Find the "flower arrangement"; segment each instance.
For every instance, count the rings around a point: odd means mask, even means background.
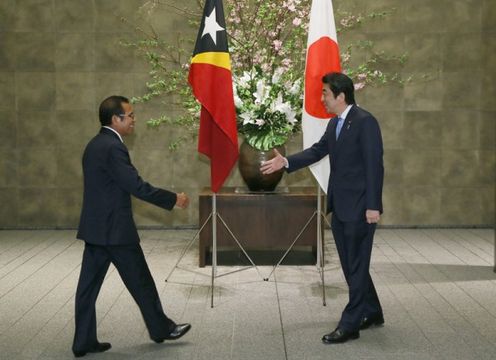
[[[234,97],[238,120],[238,131],[252,147],[265,151],[284,144],[292,134],[299,132],[301,128],[301,116],[303,101],[303,89],[302,89],[306,43],[307,21],[311,0],[276,0],[272,1],[256,0],[251,2],[245,1],[227,0],[228,15],[226,19],[226,26],[230,30],[231,44],[230,51],[232,60]]]
[[[277,68],[269,79],[258,65],[250,70],[246,71],[240,76],[234,76],[234,100],[238,118],[238,130],[252,147],[265,151],[284,144],[290,135],[300,130],[302,106],[301,77],[293,81],[282,79],[283,68]]]
[[[303,102],[303,82],[308,24],[311,0],[224,0],[232,67],[234,96],[239,134],[253,147],[260,150],[267,150],[285,143],[291,135],[301,131],[301,114]],[[135,29],[145,37],[124,45],[136,48],[149,61],[151,81],[146,84],[148,92],[140,97],[133,98],[132,102],[146,102],[157,96],[170,108],[178,109],[180,114],[174,117],[164,115],[148,121],[149,126],[156,127],[163,123],[177,125],[187,129],[189,133],[197,134],[200,105],[195,101],[187,82],[189,65],[194,36],[179,36],[176,44],[170,44],[162,40],[152,28],[148,31],[136,26]],[[405,63],[407,56],[391,56],[373,51],[374,45],[371,41],[358,41],[344,46],[340,43],[342,69],[354,80],[356,90],[360,90],[369,84],[382,84],[390,81],[403,82],[398,73],[390,74],[380,69],[389,62]],[[193,30],[198,30],[201,15],[202,1],[198,1],[196,9],[180,8],[173,3],[160,0],[149,0],[141,8],[141,13],[150,17],[158,6],[165,6],[189,19]],[[378,19],[390,15],[391,11],[356,15],[336,11],[338,33],[358,28],[368,20]],[[353,64],[353,54],[357,50],[366,60]],[[192,138],[188,133],[169,146],[173,149],[185,139]]]

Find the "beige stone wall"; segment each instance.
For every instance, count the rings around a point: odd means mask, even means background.
[[[483,225],[493,223],[495,218],[495,181],[496,105],[495,101],[496,49],[496,4],[490,0],[418,0],[414,1],[392,0],[335,0],[333,5],[356,12],[396,8],[396,14],[378,23],[367,25],[354,37],[374,40],[379,49],[409,54],[409,61],[402,71],[414,74],[416,80],[403,87],[395,85],[367,89],[356,96],[359,104],[376,115],[381,125],[384,137],[386,174],[384,192],[385,212],[382,223],[386,225]],[[77,227],[82,195],[81,155],[86,143],[99,129],[96,110],[101,99],[111,94],[131,96],[142,94],[147,76],[146,65],[129,50],[119,45],[119,40],[135,36],[131,27],[118,20],[121,15],[132,19],[134,11],[145,1],[135,0],[1,0],[0,6],[0,227]],[[158,102],[136,106],[138,121],[136,135],[127,141],[133,161],[143,177],[155,185],[191,194],[193,204],[188,210],[169,213],[135,200],[135,219],[139,225],[176,226],[198,224],[197,196],[201,188],[209,184],[209,164],[196,153],[196,143],[187,144],[180,152],[170,153],[166,146],[181,130],[165,128],[150,131],[143,122],[146,118],[167,109]],[[180,17],[163,10],[157,13],[154,22],[161,34],[173,39],[177,30],[191,31]],[[309,172],[305,170],[284,177],[283,185],[314,185]],[[297,151],[302,144],[299,136],[288,145],[288,152]],[[236,170],[226,185],[241,185],[240,178]],[[349,34],[338,39],[342,45],[353,39]],[[431,81],[422,81],[421,76],[428,73],[433,76]]]

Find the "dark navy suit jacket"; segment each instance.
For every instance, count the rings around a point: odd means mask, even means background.
[[[342,221],[356,221],[365,219],[365,209],[379,210],[382,214],[383,209],[382,202],[382,192],[384,172],[383,161],[383,147],[381,133],[377,120],[368,112],[354,104],[346,117],[337,142],[335,136],[337,118],[331,119],[322,138],[311,147],[301,152],[288,157],[289,167],[287,171],[292,172],[312,164],[329,154],[330,167],[331,171],[327,193],[327,210],[334,213]]]
[[[132,212],[131,194],[138,198],[168,210],[172,209],[176,202],[176,194],[163,189],[156,188],[141,179],[137,171],[131,162],[127,148],[113,131],[103,127],[99,133],[88,144],[84,152],[82,163],[83,167],[84,185],[83,203],[77,237],[89,243],[99,245],[122,245],[138,243],[139,239]]]

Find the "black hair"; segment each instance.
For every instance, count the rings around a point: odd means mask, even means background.
[[[126,97],[113,95],[109,97],[102,101],[99,108],[99,119],[102,126],[109,126],[112,122],[112,117],[115,115],[119,116],[123,114],[124,110],[121,103],[129,103],[129,101]]]
[[[328,84],[335,97],[337,97],[342,92],[345,96],[345,101],[348,105],[355,104],[354,91],[354,85],[352,79],[346,75],[342,73],[336,72],[332,72],[327,74],[322,77],[322,81],[324,84]]]

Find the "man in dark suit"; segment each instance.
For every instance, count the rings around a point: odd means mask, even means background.
[[[99,133],[88,144],[84,152],[83,159],[84,190],[83,203],[77,238],[85,241],[85,245],[76,295],[75,320],[75,334],[72,349],[75,356],[80,357],[87,353],[104,352],[112,346],[108,343],[101,343],[97,341],[95,302],[111,262],[118,271],[125,285],[138,305],[143,317],[151,339],[159,343],[167,339],[172,340],[180,338],[191,328],[190,324],[177,324],[165,315],[157,290],[144,256],[132,214],[131,195],[165,209],[170,210],[175,206],[182,208],[188,207],[189,198],[183,193],[177,194],[163,189],[157,188],[142,180],[137,171],[131,163],[128,151],[122,140],[122,136],[130,135],[134,130],[135,119],[132,106],[125,97],[111,96],[102,102],[99,109],[99,117],[102,127]]]
[[[329,154],[331,172],[327,192],[327,210],[332,213],[331,226],[344,275],[349,287],[349,301],[344,310],[337,328],[322,338],[323,343],[340,343],[359,337],[359,331],[372,326],[382,325],[384,321],[382,310],[369,270],[374,232],[382,212],[383,160],[383,149],[381,133],[377,120],[369,113],[356,105],[354,98],[354,86],[352,80],[342,73],[329,73],[322,78],[323,86],[322,101],[328,113],[334,113],[338,115],[330,121],[323,136],[317,143],[301,152],[285,158],[279,154],[274,158],[264,163],[261,168],[262,173],[268,174],[285,167],[289,173],[313,164]]]

